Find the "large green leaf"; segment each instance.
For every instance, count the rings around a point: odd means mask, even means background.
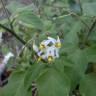
[[[80,31],[81,27],[80,25],[82,24],[80,22],[76,22],[74,23],[73,24],[73,25],[71,29],[70,28],[70,32],[68,32],[65,36],[64,41],[65,39],[65,43],[71,43],[76,45],[77,43],[78,45],[79,40],[78,42],[79,38],[78,40],[78,34],[76,34]]]
[[[65,66],[70,67],[74,66],[73,62],[72,62],[64,56],[62,55],[64,54],[60,54],[60,58],[59,58],[55,60],[53,65],[55,69],[62,73],[63,74],[64,74],[64,70]]]
[[[39,17],[37,15],[33,14],[32,4],[26,6],[22,4],[19,3],[21,2],[14,2],[14,1],[10,3],[7,7],[10,12],[12,12],[11,19],[12,20],[16,19],[14,20],[17,21],[15,20],[21,21],[19,23],[25,26],[38,29],[43,29],[43,24]]]
[[[49,69],[44,70],[37,80],[37,84],[38,92],[39,96],[69,96],[70,85],[69,80],[66,76],[67,75],[61,74],[56,70],[52,68],[47,68]]]
[[[82,96],[96,96],[96,73],[93,73],[85,75],[85,77],[83,77],[80,83],[80,92]]]
[[[25,26],[38,29],[43,29],[43,23],[39,17],[32,13],[32,11],[23,11],[19,13],[18,12],[18,17],[17,18],[20,22],[19,23]]]
[[[65,66],[64,68],[64,72],[70,79],[71,84],[71,88],[70,91],[72,92],[76,87],[79,83],[80,79],[80,76],[78,71],[72,67]]]
[[[78,74],[82,76],[82,74],[84,74],[86,70],[87,66],[87,62],[88,64],[87,59],[85,52],[83,51],[85,50],[78,49],[76,50],[72,53],[68,55],[70,56],[68,56],[71,61],[72,61],[74,65],[72,66],[76,69],[74,70],[77,70]]]
[[[27,96],[26,93],[27,93],[24,87],[24,76],[25,76],[24,72],[13,72],[9,79],[9,80],[8,84],[4,87],[0,89],[0,96],[23,96],[21,95],[26,96]]]
[[[32,83],[33,82],[37,79],[39,75],[42,71],[42,69],[46,66],[43,64],[39,64],[37,63],[33,65],[27,70],[24,82],[24,84],[27,90],[29,88]],[[30,76],[30,77],[29,78],[29,76]]]

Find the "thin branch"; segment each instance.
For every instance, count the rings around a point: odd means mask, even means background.
[[[2,6],[3,4],[3,9],[6,15],[10,25],[10,29],[1,24],[0,23],[0,27],[4,29],[9,32],[17,39],[24,45],[26,45],[26,42],[15,33],[12,23],[14,22],[11,22],[8,12],[5,6],[6,6],[4,2],[2,1],[4,0],[1,0]],[[30,46],[26,46],[30,49],[32,48]]]
[[[10,19],[10,17],[8,11],[5,6],[6,6],[3,0],[1,0],[1,1],[3,8],[4,11],[6,15],[10,25],[10,27],[13,31],[14,29],[12,23]]]
[[[79,15],[73,12],[69,9],[66,9],[68,10],[64,10],[76,18],[81,21],[81,23],[85,25],[88,30],[90,29],[88,25],[85,21],[81,19]]]
[[[22,39],[12,30],[4,26],[5,25],[0,24],[0,27],[9,32],[17,39],[24,45],[27,43]]]
[[[88,31],[85,39],[85,43],[88,39],[88,38],[92,32],[93,30],[96,26],[96,16],[93,22]]]
[[[87,27],[88,31],[90,29],[86,22],[80,18],[80,16],[75,13],[71,14],[74,16],[77,16],[75,17],[83,23],[81,24],[83,24]]]
[[[10,24],[10,18],[7,10],[5,6],[5,4],[3,0],[1,0],[1,1],[3,8],[4,11],[6,15],[9,22]]]
[[[81,1],[82,0],[75,0],[76,3],[79,4],[81,13],[82,15],[83,11]]]

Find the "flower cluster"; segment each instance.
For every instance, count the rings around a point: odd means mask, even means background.
[[[33,45],[33,49],[36,53],[38,57],[38,61],[45,60],[47,60],[49,62],[53,61],[55,58],[59,58],[59,50],[61,47],[61,42],[59,38],[59,36],[57,36],[57,39],[51,38],[53,37],[48,37],[48,39],[46,40],[44,40],[40,43],[39,48],[35,43],[34,41]]]

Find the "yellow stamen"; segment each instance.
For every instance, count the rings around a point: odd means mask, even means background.
[[[38,62],[42,60],[42,57],[40,56],[39,55]]]
[[[61,47],[61,43],[60,42],[56,42],[55,45],[55,47],[60,48]]]
[[[45,48],[46,48],[44,44],[40,44],[40,50],[44,49]]]
[[[48,56],[48,62],[49,62],[53,61],[53,57],[52,56]]]

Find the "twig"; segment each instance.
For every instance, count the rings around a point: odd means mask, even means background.
[[[88,32],[87,37],[88,38],[92,32],[92,31],[96,25],[96,18],[95,18]]]
[[[83,11],[81,1],[82,0],[75,0],[76,3],[79,4],[81,13],[82,15]]]
[[[25,48],[29,45],[32,40],[33,42],[33,38],[32,38],[21,48],[23,49],[19,52],[18,56],[20,56],[23,52]]]
[[[82,22],[82,24],[83,24],[87,27],[88,31],[90,29],[86,22],[80,18],[80,16],[69,9],[66,9],[68,10],[64,10],[70,14],[71,15],[76,17],[74,18],[76,18]]]
[[[13,31],[13,26],[11,22],[10,17],[8,13],[8,11],[5,6],[6,6],[3,0],[1,0],[1,1],[3,8],[4,11],[6,15],[10,25],[10,27]]]
[[[5,4],[3,0],[1,0],[1,1],[3,8],[4,11],[6,15],[9,22],[10,24],[10,18],[7,10],[6,9]]]
[[[88,38],[92,32],[93,30],[96,26],[96,16],[91,26],[90,27],[84,40],[84,43],[86,43],[88,39]]]
[[[81,24],[83,24],[87,27],[88,31],[90,29],[86,22],[80,18],[80,16],[75,13],[71,14],[74,16],[77,16],[75,17],[83,23]]]
[[[8,28],[1,24],[0,23],[0,27],[12,34],[16,39],[17,39],[24,45],[27,43],[22,39],[12,30]]]

